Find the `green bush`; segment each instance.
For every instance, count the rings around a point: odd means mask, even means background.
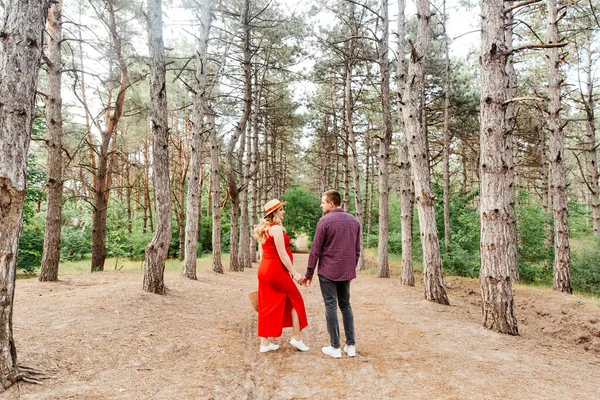
[[[480,254],[462,248],[457,246],[453,246],[448,254],[442,254],[442,258],[445,272],[452,275],[471,277],[475,277],[479,276],[480,262]]]
[[[480,226],[478,209],[475,207],[474,202],[478,195],[478,191],[468,192],[460,192],[449,197],[449,203],[451,234],[451,244],[448,252],[445,251],[443,214],[443,202],[440,201],[436,202],[436,223],[437,225],[443,264],[445,272],[461,276],[473,277],[478,276],[480,264]],[[443,194],[440,186],[434,184],[434,188],[437,198],[442,198]]]
[[[400,231],[394,232],[390,231],[389,235],[388,236],[388,250],[390,253],[397,254],[402,254],[402,235]]]
[[[549,221],[547,216],[540,205],[530,202],[530,196],[526,191],[521,191],[518,196],[515,211],[517,235],[517,253],[520,276],[522,282],[528,283],[532,283],[536,282],[545,283],[552,279],[552,272],[551,268],[553,255],[553,249],[552,244],[547,241]]]
[[[24,225],[20,237],[17,264],[17,268],[28,274],[33,274],[40,266],[43,254],[44,236],[44,221],[37,218],[30,218]]]
[[[303,233],[307,235],[311,242],[316,229],[316,226],[322,214],[320,206],[320,195],[312,193],[300,188],[292,188],[285,193],[282,197],[282,201],[288,202],[285,207],[286,213],[284,223],[288,234],[292,238],[299,234]]]
[[[526,283],[538,283],[546,285],[552,285],[553,273],[552,265],[546,261],[534,262],[525,262],[519,259],[519,266],[520,278],[521,282]]]
[[[593,247],[572,252],[571,257],[571,281],[573,289],[583,292],[591,293],[600,296],[600,242],[597,241]]]
[[[66,261],[71,261],[77,259],[83,259],[83,257],[91,252],[91,235],[89,229],[79,229],[70,225],[68,226],[63,226],[61,234],[61,260]]]
[[[571,200],[568,205],[570,237],[579,238],[585,237],[593,235],[593,228],[591,224],[591,211],[585,206]],[[550,220],[552,218],[550,214]]]
[[[23,227],[20,236],[18,249],[17,268],[27,273],[32,274],[38,269],[41,263],[43,253],[44,235],[44,229],[45,223],[43,214],[37,212],[37,204],[45,199],[45,193],[42,189],[46,179],[46,175],[43,169],[37,162],[36,156],[32,153],[28,156],[27,173],[27,188],[23,212]],[[33,135],[38,136],[43,130],[43,126],[40,128],[40,121],[36,120],[33,129]]]

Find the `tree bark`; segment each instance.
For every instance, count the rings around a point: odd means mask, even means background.
[[[388,208],[389,188],[389,148],[391,144],[392,136],[392,124],[390,106],[390,90],[388,56],[389,27],[388,8],[388,0],[382,0],[380,13],[381,17],[381,38],[379,42],[378,58],[381,76],[380,84],[383,122],[383,131],[379,146],[378,162],[379,174],[379,229],[378,252],[377,277],[390,277],[388,257],[389,239],[389,212]]]
[[[354,187],[355,213],[360,226],[360,253],[357,267],[360,271],[365,269],[364,244],[364,219],[363,206],[361,194],[359,161],[356,143],[357,141],[354,129],[353,112],[354,102],[352,90],[352,76],[355,57],[355,38],[357,34],[355,15],[355,8],[353,3],[348,3],[349,11],[349,21],[350,27],[349,31],[348,52],[348,60],[346,64],[345,101],[346,105],[346,122],[348,137],[348,143],[351,151],[353,184]]]
[[[234,150],[239,139],[245,132],[251,109],[251,65],[250,65],[252,53],[250,47],[250,0],[244,0],[241,21],[244,32],[244,42],[243,49],[244,57],[243,64],[244,76],[243,113],[241,118],[238,122],[235,131],[228,144],[227,155],[225,162],[225,169],[228,180],[229,194],[231,199],[230,238],[230,271],[243,271],[243,265],[239,264],[238,251],[239,241],[238,237],[239,211],[239,191],[236,180],[235,173],[233,166]]]
[[[405,89],[403,115],[413,180],[415,189],[423,254],[423,269],[425,296],[427,300],[443,304],[449,304],[442,278],[442,266],[434,208],[434,196],[430,186],[430,179],[426,133],[423,129],[419,116],[422,110],[421,101],[421,92],[423,87],[424,61],[430,44],[430,17],[429,4],[427,0],[418,0],[417,5],[417,31],[416,44],[411,53]]]
[[[190,171],[188,183],[185,236],[186,240],[185,248],[184,275],[191,279],[197,279],[196,272],[197,247],[198,245],[199,197],[202,160],[202,141],[204,112],[206,105],[206,76],[207,50],[212,18],[210,8],[210,0],[201,0],[200,4],[200,34],[198,40],[198,50],[196,54],[196,83],[193,96],[192,129],[192,137],[190,145]]]
[[[250,169],[250,164],[249,160],[251,149],[251,130],[248,124],[240,144],[239,159],[242,166],[242,171],[241,178],[242,188],[240,196],[240,210],[239,251],[239,265],[242,270],[251,267],[250,244],[249,203],[248,197],[249,191]],[[247,155],[244,158],[244,149]]]
[[[251,167],[253,174],[251,179],[252,183],[251,202],[251,222],[252,226],[256,226],[258,223],[258,203],[260,198],[259,183],[259,163],[260,159],[259,146],[259,129],[260,107],[260,96],[261,90],[258,89],[258,71],[255,69],[255,91],[253,125],[252,134]],[[251,234],[250,241],[250,246],[251,262],[256,262],[257,260],[256,253],[257,243]]]
[[[414,194],[411,173],[410,161],[407,144],[405,127],[403,121],[403,111],[402,95],[404,91],[406,75],[405,69],[405,12],[406,0],[398,0],[398,14],[397,27],[398,31],[397,54],[398,59],[397,64],[397,73],[396,80],[398,104],[398,118],[401,124],[401,131],[398,152],[400,190],[401,202],[401,221],[402,243],[402,261],[401,284],[409,286],[414,286],[415,282],[413,270],[412,257],[412,223],[414,208]]]
[[[504,30],[506,23],[503,0],[481,0],[482,18],[482,46],[481,65],[482,87],[480,106],[481,110],[480,153],[480,205],[481,237],[480,241],[481,255],[480,282],[482,294],[482,322],[485,327],[500,332],[514,335],[518,334],[517,321],[514,314],[512,286],[510,275],[509,241],[507,237],[510,221],[510,199],[508,195],[510,188],[510,177],[508,170],[510,162],[507,158],[512,156],[507,138],[505,120],[508,80],[506,71],[507,53]]]
[[[106,227],[107,213],[111,184],[111,171],[109,167],[110,146],[117,129],[118,124],[123,112],[126,91],[129,86],[128,67],[122,52],[121,40],[117,31],[114,4],[113,0],[107,0],[108,16],[108,25],[114,50],[119,64],[120,78],[118,91],[114,106],[106,108],[106,129],[100,129],[101,141],[98,156],[97,169],[94,175],[94,195],[92,241],[92,260],[91,271],[103,271],[106,257]],[[108,104],[110,104],[112,92],[109,92]],[[91,157],[95,157],[92,150]]]
[[[449,200],[450,182],[450,169],[449,165],[450,151],[449,111],[450,105],[450,94],[451,84],[450,67],[449,48],[447,28],[448,17],[446,11],[446,0],[443,0],[443,22],[444,54],[445,61],[444,72],[444,105],[443,128],[443,202],[444,209],[443,213],[444,221],[444,250],[447,255],[450,250],[451,229],[450,222]]]
[[[511,101],[507,104],[505,117],[506,123],[507,144],[509,148],[507,151],[507,158],[509,189],[507,194],[510,205],[508,209],[509,213],[509,223],[507,235],[509,256],[509,267],[511,279],[515,282],[520,282],[520,273],[518,265],[517,252],[517,243],[516,218],[514,210],[515,202],[515,195],[516,165],[518,161],[518,151],[517,147],[515,103]],[[516,97],[517,83],[517,75],[514,68],[512,55],[507,58],[506,67],[508,80],[507,97],[509,99]],[[508,51],[512,52],[512,27],[514,22],[511,12],[506,13],[506,20],[505,38]]]
[[[219,273],[223,273],[221,249],[221,238],[220,193],[220,185],[219,164],[220,148],[217,133],[215,127],[215,115],[210,111],[207,116],[207,126],[210,138],[211,156],[211,174],[212,230],[212,241],[213,271]]]
[[[164,49],[162,23],[162,0],[149,0],[147,5],[150,65],[150,92],[152,104],[152,118],[153,182],[155,194],[156,208],[156,230],[152,240],[146,247],[145,253],[143,290],[160,295],[165,293],[164,277],[165,261],[167,257],[171,239],[172,219],[172,204],[169,174],[169,156],[168,152],[169,136],[167,122],[167,99],[165,74]]]
[[[39,277],[39,281],[56,281],[58,277],[58,270],[60,258],[63,179],[62,174],[62,142],[63,138],[62,117],[61,75],[62,63],[61,51],[62,35],[62,0],[58,0],[50,9],[48,16],[48,43],[47,47],[48,57],[47,67],[48,83],[48,99],[46,105],[47,137],[47,179],[46,183],[47,195],[47,208],[44,237],[44,245]]]
[[[10,0],[6,5],[0,33],[0,120],[0,392],[27,376],[26,372],[20,371],[17,362],[17,354],[13,336],[13,308],[19,238],[22,228],[23,209],[26,192],[26,177],[27,163],[34,113],[35,97],[43,45],[43,33],[50,0],[32,1]]]
[[[596,134],[595,121],[594,83],[593,79],[592,62],[591,37],[585,42],[585,65],[583,69],[586,74],[585,93],[581,92],[582,101],[584,105],[586,114],[586,136],[585,151],[586,173],[585,181],[590,193],[592,212],[593,230],[596,237],[600,236],[600,199],[599,201],[600,188],[599,183],[600,175],[598,170],[595,134]]]
[[[556,47],[546,48],[548,64],[549,92],[548,113],[549,146],[550,150],[550,176],[552,196],[554,227],[554,280],[553,289],[561,292],[572,293],[570,278],[570,252],[568,218],[567,195],[564,144],[564,133],[561,121],[560,111],[561,105],[561,82],[559,53],[560,49]],[[557,8],[556,0],[548,0],[547,5],[548,14],[547,29],[547,36],[548,44],[559,43]]]

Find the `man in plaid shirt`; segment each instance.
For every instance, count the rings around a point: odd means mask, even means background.
[[[327,326],[330,337],[330,346],[322,348],[323,353],[335,358],[341,358],[339,326],[337,312],[338,303],[342,314],[346,343],[343,351],[352,358],[356,355],[355,345],[353,312],[350,303],[350,281],[356,278],[356,268],[360,253],[360,225],[356,218],[341,208],[341,197],[338,191],[330,190],[322,194],[321,205],[324,215],[318,222],[309,257],[307,271],[300,284],[311,284],[317,262],[320,286],[326,309],[326,316]]]

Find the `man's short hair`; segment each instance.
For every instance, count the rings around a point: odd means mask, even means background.
[[[341,206],[341,197],[340,193],[336,190],[331,190],[324,192],[322,195],[326,197],[327,201],[331,202],[337,207]]]

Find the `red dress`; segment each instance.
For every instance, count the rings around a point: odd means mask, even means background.
[[[280,337],[283,327],[292,327],[291,309],[295,308],[299,318],[301,331],[308,325],[303,298],[285,266],[279,257],[273,237],[267,234],[268,238],[262,245],[262,259],[258,271],[258,337]],[[286,251],[293,263],[293,256],[289,246],[290,238],[284,232],[284,239]]]

